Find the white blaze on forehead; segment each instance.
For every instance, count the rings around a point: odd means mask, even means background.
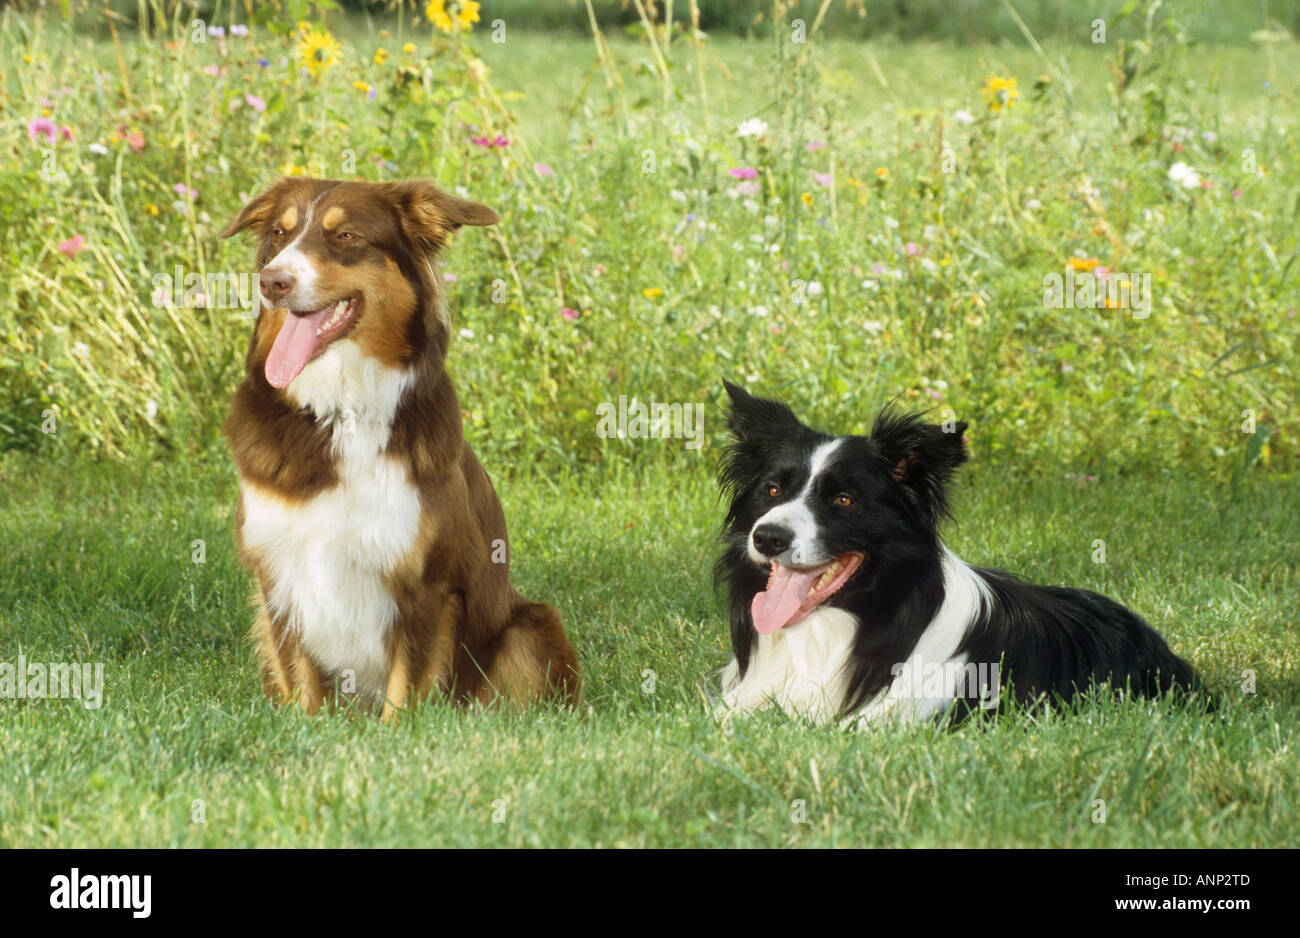
[[[310,259],[299,247],[311,224],[317,205],[325,193],[321,193],[308,207],[295,238],[271,259],[263,269],[274,266],[285,270],[295,278],[296,284],[293,290],[279,301],[272,302],[263,297],[263,303],[269,307],[286,307],[299,312],[318,309],[328,300],[318,294],[317,271]]]
[[[817,522],[808,500],[818,480],[843,442],[843,438],[837,438],[817,446],[810,458],[808,479],[798,497],[775,507],[758,519],[751,529],[748,545],[749,557],[758,563],[768,563],[768,558],[758,552],[753,543],[753,530],[763,524],[777,524],[792,530],[794,534],[790,562],[799,566],[812,566],[832,558],[821,556],[818,534]]]

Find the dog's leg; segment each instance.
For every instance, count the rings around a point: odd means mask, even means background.
[[[325,696],[323,683],[318,669],[304,651],[297,639],[272,623],[263,605],[259,610],[250,633],[261,663],[261,674],[264,693],[271,702],[278,705],[290,704],[297,700],[309,715],[319,711]]]
[[[293,693],[294,697],[308,715],[316,715],[325,699],[325,688],[318,668],[302,647],[300,642],[293,640],[291,652],[291,664],[290,671],[293,676],[294,686]]]
[[[581,700],[581,680],[576,656],[566,636],[558,612],[548,605],[521,600],[515,605],[509,624],[489,649],[484,670],[485,681],[475,696],[484,705],[503,699],[515,705],[529,704],[541,699],[554,697],[571,706],[576,706]]]
[[[381,722],[387,724],[395,724],[397,720],[397,712],[406,706],[411,686],[410,672],[411,668],[411,657],[408,644],[404,635],[396,635],[391,654],[391,661],[381,715]]]

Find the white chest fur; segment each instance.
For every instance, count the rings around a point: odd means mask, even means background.
[[[740,679],[737,662],[733,659],[724,670],[722,678],[723,708],[728,711],[745,711],[775,705],[790,713],[821,723],[832,718],[842,706],[849,676],[846,667],[856,631],[856,618],[841,609],[826,607],[815,611],[802,621],[769,635],[758,635],[744,679]]]
[[[415,545],[420,521],[420,498],[404,466],[384,456],[396,405],[409,380],[406,374],[358,357],[352,342],[341,340],[306,367],[289,388],[290,396],[311,409],[332,429],[339,484],[303,502],[289,502],[248,483],[241,484],[244,513],[242,535],[245,547],[260,558],[271,584],[265,598],[271,615],[283,618],[302,641],[307,652],[330,677],[354,677],[358,695],[371,696],[383,693],[386,679],[385,640],[398,612],[385,580]]]

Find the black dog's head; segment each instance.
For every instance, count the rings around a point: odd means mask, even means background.
[[[938,553],[938,527],[949,511],[946,488],[953,471],[967,458],[963,446],[964,421],[937,426],[887,407],[877,416],[870,436],[833,436],[805,427],[785,404],[753,396],[734,384],[725,383],[733,405],[728,420],[734,440],[724,453],[718,480],[729,503],[723,532],[727,547],[718,564],[718,573],[731,587],[733,646],[747,652],[754,632],[767,634],[798,622],[822,605],[845,606],[867,591],[888,587],[889,579],[916,563],[934,559]]]

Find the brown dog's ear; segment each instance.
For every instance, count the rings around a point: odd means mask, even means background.
[[[399,182],[381,184],[385,197],[398,208],[404,227],[411,238],[424,244],[433,251],[445,244],[447,235],[464,225],[477,226],[488,226],[499,222],[497,214],[489,207],[449,194],[426,180],[410,180]]]
[[[284,194],[295,188],[306,184],[310,181],[303,177],[281,177],[263,192],[250,200],[236,216],[221,230],[218,237],[224,240],[251,227],[261,233]]]

